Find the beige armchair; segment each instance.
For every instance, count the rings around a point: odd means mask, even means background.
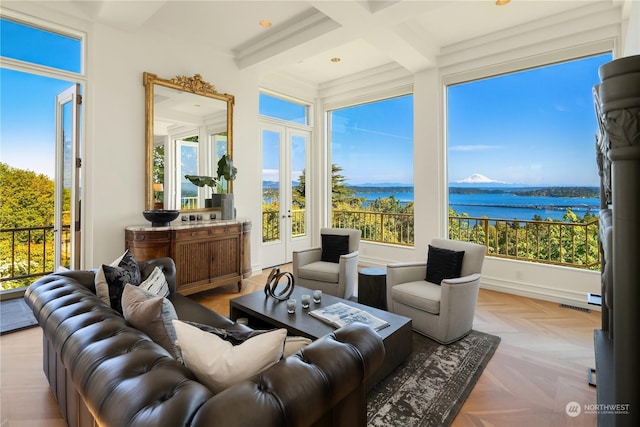
[[[484,245],[445,239],[433,239],[430,246],[457,251],[464,251],[459,278],[443,279],[439,285],[426,281],[428,262],[396,263],[387,266],[387,302],[389,311],[411,318],[414,330],[443,344],[449,344],[467,335],[472,329],[482,267],[486,251]]]
[[[361,234],[360,230],[341,228],[321,228],[321,235],[323,242],[322,247],[293,252],[293,274],[297,285],[312,289],[320,289],[324,293],[346,299],[350,298],[353,294],[357,279],[358,253]]]

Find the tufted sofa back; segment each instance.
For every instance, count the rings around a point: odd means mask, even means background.
[[[28,288],[25,297],[43,330],[44,348],[44,369],[62,413],[70,426],[100,425],[109,426],[242,426],[366,425],[366,415],[364,382],[382,363],[384,352],[381,339],[369,328],[362,326],[344,328],[313,343],[304,350],[282,361],[251,379],[238,384],[214,396],[190,371],[144,334],[128,325],[120,315],[101,301],[93,292],[93,274],[89,272],[69,272],[45,276]]]

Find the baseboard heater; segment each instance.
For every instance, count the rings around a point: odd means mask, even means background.
[[[591,309],[580,307],[562,303],[560,306],[562,308],[566,308],[584,312],[591,312]]]

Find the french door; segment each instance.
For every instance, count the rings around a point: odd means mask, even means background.
[[[309,167],[309,148],[311,136],[311,131],[287,126],[264,123],[261,130],[263,171],[262,235],[261,262],[263,267],[267,267],[291,262],[293,252],[310,246],[309,230],[309,193],[306,178]]]
[[[80,108],[81,100],[79,84],[75,84],[56,96],[56,160],[54,210],[54,237],[55,245],[54,256],[55,268],[62,267],[73,269],[80,269],[80,244],[81,240],[80,221],[80,155],[79,151],[80,123]]]

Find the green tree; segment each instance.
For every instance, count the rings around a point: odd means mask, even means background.
[[[301,174],[298,179],[298,184],[293,187],[293,201],[292,201],[294,209],[305,209],[306,191],[306,172],[304,168]]]
[[[54,240],[51,229],[41,229],[18,231],[14,229],[37,227],[51,227],[54,223],[54,182],[45,175],[26,170],[11,167],[4,163],[0,163],[0,226],[2,230],[0,234],[0,277],[11,277],[53,270],[54,249],[53,244]],[[30,279],[2,282],[2,289],[7,289],[25,286],[30,283]],[[68,202],[70,197],[68,192],[62,195]]]
[[[345,205],[354,208],[362,206],[363,199],[356,198],[354,197],[355,191],[346,185],[347,178],[341,174],[343,168],[333,163],[331,168],[332,202],[332,208],[337,209],[342,209]]]

